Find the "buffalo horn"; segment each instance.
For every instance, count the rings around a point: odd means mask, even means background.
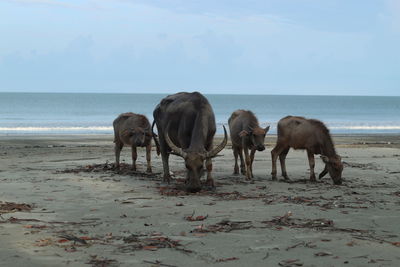
[[[184,158],[187,156],[187,153],[182,150],[182,148],[178,148],[171,140],[169,137],[168,132],[168,130],[165,136],[165,140],[170,148],[171,148],[174,153],[175,154]]]
[[[211,151],[207,152],[205,156],[207,158],[211,158],[215,157],[226,145],[227,143],[227,132],[225,126],[223,126],[224,130],[224,139],[220,145],[216,147]]]

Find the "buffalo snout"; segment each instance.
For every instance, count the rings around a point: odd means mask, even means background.
[[[258,151],[264,151],[265,150],[265,146],[263,145],[258,145],[257,148]]]
[[[139,140],[138,140],[135,142],[136,146],[142,146],[142,142]]]
[[[334,184],[337,185],[341,185],[342,184],[342,180],[334,180]]]
[[[186,191],[191,193],[195,193],[200,191],[201,190],[201,186],[200,183],[190,183],[192,184],[188,184],[186,187]]]

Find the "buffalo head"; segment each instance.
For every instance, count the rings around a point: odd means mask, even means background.
[[[328,157],[321,154],[321,158],[326,165],[325,166],[326,171],[328,172],[332,179],[334,183],[334,184],[338,185],[342,184],[342,178],[343,164],[339,155],[336,155],[332,157]]]
[[[167,132],[165,136],[165,140],[171,149],[173,154],[180,156],[185,160],[185,164],[187,171],[187,183],[186,190],[190,192],[197,192],[201,190],[201,186],[200,179],[204,171],[204,160],[210,159],[214,157],[224,148],[227,143],[227,132],[224,126],[224,140],[216,147],[210,151],[192,151],[183,149],[178,147],[173,143],[169,137]]]
[[[151,129],[147,128],[135,127],[137,128],[134,128],[128,129],[123,132],[123,135],[128,139],[130,144],[139,147],[141,147],[145,145],[145,138],[150,135],[149,130]]]
[[[259,127],[251,128],[250,131],[242,130],[239,134],[240,137],[245,137],[245,136],[249,137],[253,147],[255,147],[258,151],[262,151],[266,149],[265,148],[264,142],[266,134],[268,131],[270,127],[271,126],[268,126],[264,129]]]

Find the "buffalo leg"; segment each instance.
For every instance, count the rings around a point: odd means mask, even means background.
[[[322,179],[328,172],[326,164],[325,165],[324,169],[319,175],[319,179]]]
[[[211,174],[212,170],[212,162],[211,158],[207,158],[205,163],[207,171],[207,178],[206,182],[208,186],[214,187],[214,181]]]
[[[280,153],[279,158],[281,166],[282,175],[286,180],[290,180],[287,174],[285,160],[290,148],[286,148],[288,149],[285,149]]]
[[[250,166],[251,178],[254,178],[253,174],[253,170],[252,166],[254,161],[254,158],[256,150],[257,149],[253,148],[251,149],[250,158]]]
[[[312,182],[316,182],[316,179],[314,171],[315,163],[314,153],[308,150],[307,149],[308,161],[309,159],[310,175],[310,181]]]
[[[277,173],[277,169],[276,164],[278,156],[280,155],[285,148],[285,147],[278,143],[277,143],[273,150],[271,151],[272,169],[271,174],[272,176],[272,180],[277,180],[277,176],[276,178]]]
[[[167,153],[163,153],[161,149],[161,153],[163,164],[163,171],[164,173],[163,178],[163,182],[167,182],[170,183],[171,177],[169,169],[169,154]]]
[[[148,173],[152,173],[151,160],[151,142],[150,144],[146,146],[146,155],[147,167],[147,171]]]
[[[250,164],[250,158],[248,150],[248,148],[246,147],[243,148],[245,158],[246,170],[246,180],[251,180],[252,174],[251,175]]]
[[[243,156],[243,150],[242,148],[238,148],[238,152],[240,159],[241,163],[240,164],[241,173],[244,175],[246,174],[245,165],[244,159]]]
[[[132,170],[135,171],[136,171],[136,165],[137,155],[137,151],[136,146],[132,146]]]
[[[239,170],[238,161],[237,163],[238,159],[238,150],[239,150],[236,146],[232,146],[233,150],[234,158],[235,162],[233,175],[234,174],[239,174]]]
[[[116,168],[119,169],[120,167],[120,154],[123,147],[123,143],[115,143],[115,150],[116,164]]]
[[[169,169],[169,158],[168,147],[166,143],[163,135],[159,134],[159,142],[161,155],[162,159],[163,167],[163,182],[165,182],[170,183],[171,177]],[[161,132],[157,125],[158,132],[161,133]]]

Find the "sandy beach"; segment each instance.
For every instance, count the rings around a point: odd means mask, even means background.
[[[253,182],[246,181],[243,175],[233,175],[233,155],[229,145],[220,153],[224,156],[213,159],[216,189],[212,191],[205,189],[195,194],[188,194],[181,190],[185,173],[183,159],[171,155],[170,162],[174,180],[170,185],[162,184],[162,158],[152,153],[153,175],[145,174],[145,149],[139,149],[138,172],[130,171],[130,148],[124,148],[120,157],[126,164],[119,172],[113,169],[114,153],[111,135],[0,136],[0,266],[224,266],[400,266],[400,135],[343,135],[333,136],[338,153],[342,156],[345,166],[343,174],[344,182],[342,186],[333,185],[329,175],[317,183],[310,183],[307,157],[304,151],[290,151],[287,158],[288,175],[293,182],[271,181],[271,152],[276,136],[266,138],[267,150],[256,153]],[[323,162],[318,158],[316,162],[316,174],[323,170]]]

